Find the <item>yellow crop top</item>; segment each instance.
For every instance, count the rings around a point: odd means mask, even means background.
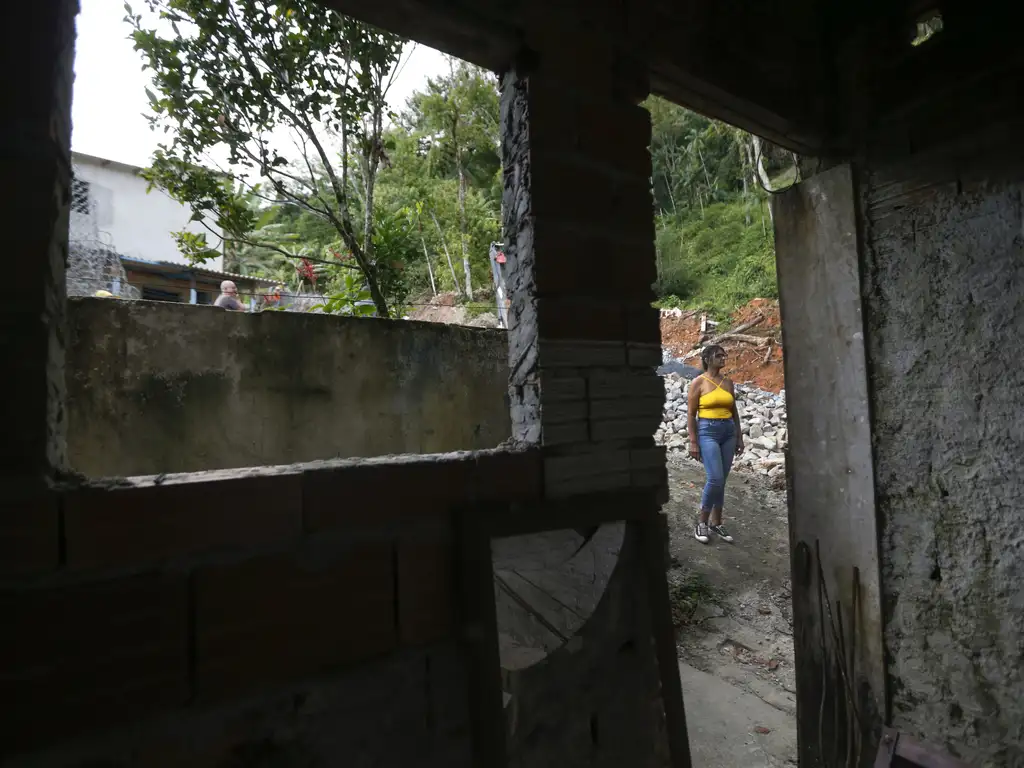
[[[703,375],[701,376],[716,385],[715,389],[700,396],[698,408],[698,417],[709,419],[733,419],[733,412],[734,396],[719,383],[714,382],[710,377]]]

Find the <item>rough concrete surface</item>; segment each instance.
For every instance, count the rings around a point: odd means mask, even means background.
[[[944,184],[907,183],[907,173],[873,173],[867,180],[865,196],[870,284],[866,298],[869,373],[873,384],[874,446],[882,543],[882,568],[893,725],[929,742],[946,747],[974,766],[1024,765],[1024,581],[1021,577],[1024,519],[1020,512],[1020,450],[1024,437],[1020,392],[1024,391],[1024,370],[1015,358],[1024,337],[1024,220],[1021,203],[1024,185],[969,186],[954,182],[958,171],[949,170]]]
[[[73,469],[92,477],[170,473],[401,453],[434,453],[495,447],[510,435],[507,399],[507,344],[504,332],[422,323],[287,313],[231,313],[212,307],[82,298],[69,301],[68,393],[69,449]]]
[[[790,758],[796,751],[796,738],[792,715],[775,708],[754,694],[748,693],[716,676],[701,671],[681,662],[679,668],[686,703],[688,727],[693,768],[724,768],[728,766],[739,768],[772,768],[792,762]]]
[[[718,541],[703,546],[691,536],[705,476],[700,464],[680,456],[669,457],[670,502],[663,508],[669,519],[671,564],[669,576],[690,742],[695,768],[735,766],[746,768],[773,768],[796,764],[795,677],[789,573],[789,545],[785,493],[771,490],[767,478],[740,474],[731,474],[726,489],[725,521],[736,541],[733,545]]]

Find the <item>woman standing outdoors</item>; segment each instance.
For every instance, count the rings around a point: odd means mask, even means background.
[[[707,478],[702,497],[699,518],[694,530],[694,536],[700,543],[708,543],[711,533],[730,543],[734,540],[727,532],[722,523],[725,482],[730,471],[734,455],[742,453],[744,448],[740,422],[736,405],[733,381],[721,373],[726,361],[726,351],[720,345],[710,345],[703,350],[701,357],[704,373],[691,382],[688,391],[688,427],[690,456],[703,462]]]

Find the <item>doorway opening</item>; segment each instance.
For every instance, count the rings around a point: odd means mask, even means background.
[[[656,441],[668,448],[669,501],[664,508],[670,532],[670,595],[692,752],[718,764],[783,765],[796,759],[796,691],[786,487],[786,462],[789,440],[784,371],[784,351],[770,198],[800,179],[800,163],[795,154],[755,136],[652,95],[646,103],[652,118],[652,155],[658,273],[656,306],[660,306],[666,400]],[[733,382],[742,428],[743,451],[734,453],[725,488],[723,522],[732,544],[711,532],[705,544],[694,539],[706,480],[704,467],[692,456],[688,396],[693,381],[704,375],[702,349],[720,344],[727,356],[720,373]],[[756,754],[755,763],[739,755]]]

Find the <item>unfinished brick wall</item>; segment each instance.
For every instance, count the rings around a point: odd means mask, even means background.
[[[20,704],[0,723],[0,758],[21,754],[24,764],[63,766],[90,760],[116,765],[254,765],[273,756],[333,766],[369,754],[387,764],[418,766],[470,765],[464,670],[457,641],[451,510],[458,506],[492,499],[529,501],[541,498],[540,458],[536,453],[439,455],[428,459],[298,465],[275,470],[227,471],[168,477],[161,483],[70,489],[49,496],[63,520],[59,530],[37,515],[34,535],[40,543],[34,558],[0,555],[0,608],[9,628],[0,639],[0,697]]]
[[[664,454],[651,439],[660,417],[662,390],[652,370],[660,361],[657,314],[649,305],[654,272],[648,117],[638,104],[647,91],[643,69],[612,41],[628,12],[609,5],[602,19],[605,39],[537,7],[526,25],[528,54],[503,77],[507,196],[516,206],[509,219],[518,336],[511,352],[516,434],[528,450],[200,473],[88,487],[66,486],[17,497],[0,521],[0,611],[9,621],[0,641],[0,697],[19,706],[0,723],[0,759],[11,765],[54,766],[106,765],[191,766],[346,764],[364,759],[406,767],[470,765],[488,731],[473,720],[469,648],[483,625],[466,621],[464,592],[491,589],[489,564],[472,585],[455,579],[461,557],[479,556],[451,533],[469,509],[514,521],[529,507],[535,520],[563,520],[568,528],[599,510],[607,520],[630,518],[618,565],[580,641],[519,674],[516,724],[500,722],[510,757],[518,765],[663,766],[670,741],[679,761],[686,751],[663,571],[665,531],[655,513],[665,494]],[[14,443],[31,447],[26,457],[4,457],[4,471],[47,474],[61,466],[63,255],[67,240],[69,69],[74,0],[48,0],[32,6],[35,26],[14,25],[38,43],[26,100],[47,105],[19,129],[38,158],[50,163],[32,178],[37,227],[26,227],[24,293],[35,298],[6,315],[21,333],[26,371]]]
[[[513,437],[543,447],[545,495],[550,498],[629,491],[631,504],[656,508],[666,485],[664,450],[654,446],[652,436],[659,423],[664,393],[654,369],[661,361],[658,315],[650,305],[655,277],[649,114],[638,104],[648,93],[643,67],[615,46],[581,30],[572,18],[551,13],[531,28],[527,43],[537,55],[504,74],[502,81],[504,204],[511,305],[510,355]],[[641,563],[649,556],[630,527],[616,569],[600,607],[582,632],[584,652],[561,648],[536,667],[507,674],[516,697],[508,745],[510,765],[661,765],[667,760],[667,743]]]
[[[653,368],[662,362],[657,311],[651,307],[655,269],[649,145],[651,119],[638,103],[647,93],[642,73],[621,54],[590,39],[566,41],[550,32],[551,37],[534,70],[512,70],[502,80],[505,186],[504,203],[511,302],[510,363],[514,438],[545,446],[547,492],[557,495],[661,484],[656,469],[664,466],[663,451],[652,444],[665,394]]]

